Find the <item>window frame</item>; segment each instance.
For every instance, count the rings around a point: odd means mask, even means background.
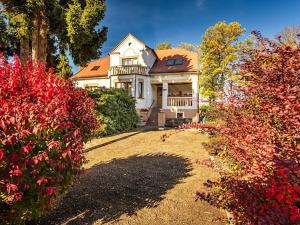
[[[138,65],[138,58],[136,57],[125,57],[127,58],[122,58],[122,66],[133,66]],[[131,64],[126,64],[123,62],[127,62],[126,61],[130,62],[131,60]]]
[[[183,58],[179,57],[181,58],[176,58],[174,61],[174,65],[183,65]],[[179,64],[177,60],[181,60],[179,62]]]
[[[132,97],[132,82],[115,82],[115,88],[120,89],[124,89],[130,97],[131,95]]]
[[[166,66],[174,66],[175,60],[176,59],[168,59],[166,62]],[[172,64],[168,63],[172,61],[173,63]]]
[[[139,99],[143,99],[144,97],[144,82],[142,81],[138,81],[138,97]]]

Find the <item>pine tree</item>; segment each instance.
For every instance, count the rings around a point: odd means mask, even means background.
[[[69,50],[75,64],[80,65],[84,65],[91,60],[97,58],[101,55],[101,51],[99,50],[106,39],[107,32],[107,28],[97,29],[96,28],[104,17],[104,13],[106,8],[105,4],[105,0],[55,0],[51,1],[41,0],[2,0],[3,8],[3,12],[7,17],[8,21],[7,26],[9,26],[13,34],[19,42],[19,51],[23,64],[27,60],[29,56],[34,60],[46,61],[50,63],[48,66],[55,66],[50,64],[58,62],[59,53]]]

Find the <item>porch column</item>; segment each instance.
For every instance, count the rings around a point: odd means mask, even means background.
[[[193,76],[192,79],[192,105],[193,109],[197,109],[198,108],[199,98],[199,91],[198,76]]]
[[[131,92],[132,90],[132,95],[136,100],[137,98],[136,99],[137,94],[136,92],[137,88],[137,84],[138,86],[137,81],[136,75],[133,75],[132,78],[132,85]]]
[[[168,83],[164,82],[163,82],[162,89],[162,107],[163,109],[167,109],[168,93]]]

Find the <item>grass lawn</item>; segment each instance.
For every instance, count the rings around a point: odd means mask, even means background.
[[[162,134],[175,131],[146,131],[142,132],[132,132],[94,140],[86,145],[85,157],[90,161],[86,165],[87,171],[62,200],[54,212],[40,220],[37,224],[117,224],[140,225],[201,225],[226,224],[225,213],[204,202],[195,202],[195,192],[200,189],[206,180],[216,178],[217,174],[210,168],[197,164],[196,161],[209,158],[207,152],[202,148],[201,143],[206,140],[205,136],[193,131],[183,131],[170,136],[164,143],[160,139]]]

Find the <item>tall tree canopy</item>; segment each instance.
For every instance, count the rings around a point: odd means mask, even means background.
[[[33,60],[38,60],[47,61],[49,66],[56,66],[59,62],[59,54],[65,55],[66,51],[68,50],[73,59],[75,64],[81,66],[86,64],[87,62],[100,56],[101,51],[99,50],[106,39],[107,31],[106,27],[99,29],[99,23],[104,17],[106,7],[105,0],[55,0],[51,1],[41,0],[1,0],[3,5],[2,14],[6,16],[7,20],[6,24],[8,32],[18,40],[19,52],[23,63],[31,56]]]
[[[278,35],[279,42],[285,45],[288,45],[293,48],[297,48],[299,46],[300,42],[300,26],[288,26],[290,27],[285,27]]]
[[[238,53],[241,46],[237,39],[246,31],[238,22],[232,22],[228,24],[224,22],[219,22],[216,24],[208,28],[203,37],[202,43],[201,43],[199,48],[200,52],[201,74],[200,78],[201,92],[202,96],[207,98],[211,101],[215,101],[219,97],[223,97],[224,92],[224,88],[227,81],[232,79],[235,74],[234,67],[234,63],[238,58]]]
[[[168,42],[163,42],[158,44],[157,44],[156,48],[157,50],[172,49],[172,44]]]
[[[190,51],[196,52],[197,51],[197,47],[193,44],[185,42],[181,42],[177,47],[177,48],[184,49]]]

